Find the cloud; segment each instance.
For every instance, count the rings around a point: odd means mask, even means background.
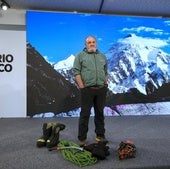
[[[166,21],[164,21],[165,24],[169,26],[170,26],[170,20]]]
[[[163,30],[161,29],[156,29],[151,27],[139,26],[141,27],[131,28],[124,28],[120,31],[127,32],[133,32],[131,31],[139,33],[143,31],[144,32],[151,32],[156,35],[162,35],[163,34]]]
[[[119,42],[125,42],[125,43],[129,42],[134,44],[138,44],[147,46],[151,46],[159,48],[160,47],[164,47],[168,45],[167,40],[164,40],[156,38],[146,38],[138,36],[134,35],[136,34],[131,34],[131,36],[123,39],[119,39]]]
[[[170,36],[167,41],[170,42]]]
[[[89,17],[93,15],[89,13],[83,13],[85,14],[81,14],[80,17]]]
[[[103,38],[100,37],[96,39],[99,41],[103,41]]]
[[[65,25],[67,23],[65,22],[59,22],[59,25]]]

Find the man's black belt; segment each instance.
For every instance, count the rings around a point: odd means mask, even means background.
[[[89,88],[93,90],[98,90],[102,88],[102,86],[90,86]]]

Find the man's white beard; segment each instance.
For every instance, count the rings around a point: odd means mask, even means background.
[[[94,47],[92,47],[88,49],[87,48],[88,52],[96,52],[97,49]]]

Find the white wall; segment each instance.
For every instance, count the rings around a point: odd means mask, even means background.
[[[0,118],[17,117],[26,117],[26,61],[26,41],[25,18],[25,11],[21,10],[14,10],[8,9],[10,10],[4,11],[0,10],[0,100],[1,98],[0,105],[1,109],[0,110]],[[5,65],[11,65],[12,71],[8,71],[4,71]],[[6,67],[9,70],[10,66]],[[12,62],[11,58],[13,58]]]
[[[0,105],[0,117],[26,117],[26,36],[25,31],[0,30],[0,100],[1,98]]]

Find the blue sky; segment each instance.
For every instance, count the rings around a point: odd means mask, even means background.
[[[47,12],[27,11],[26,16],[27,41],[43,56],[50,62],[53,63],[65,59],[71,55],[71,54],[75,55],[79,52],[84,48],[84,40],[88,35],[92,35],[96,37],[98,42],[98,47],[100,51],[105,53],[110,47],[120,39],[126,36],[127,34],[132,33],[145,38],[149,38],[157,40],[160,44],[160,48],[169,53],[170,55],[170,18],[141,17],[112,15],[92,14],[71,13],[53,12]]]

